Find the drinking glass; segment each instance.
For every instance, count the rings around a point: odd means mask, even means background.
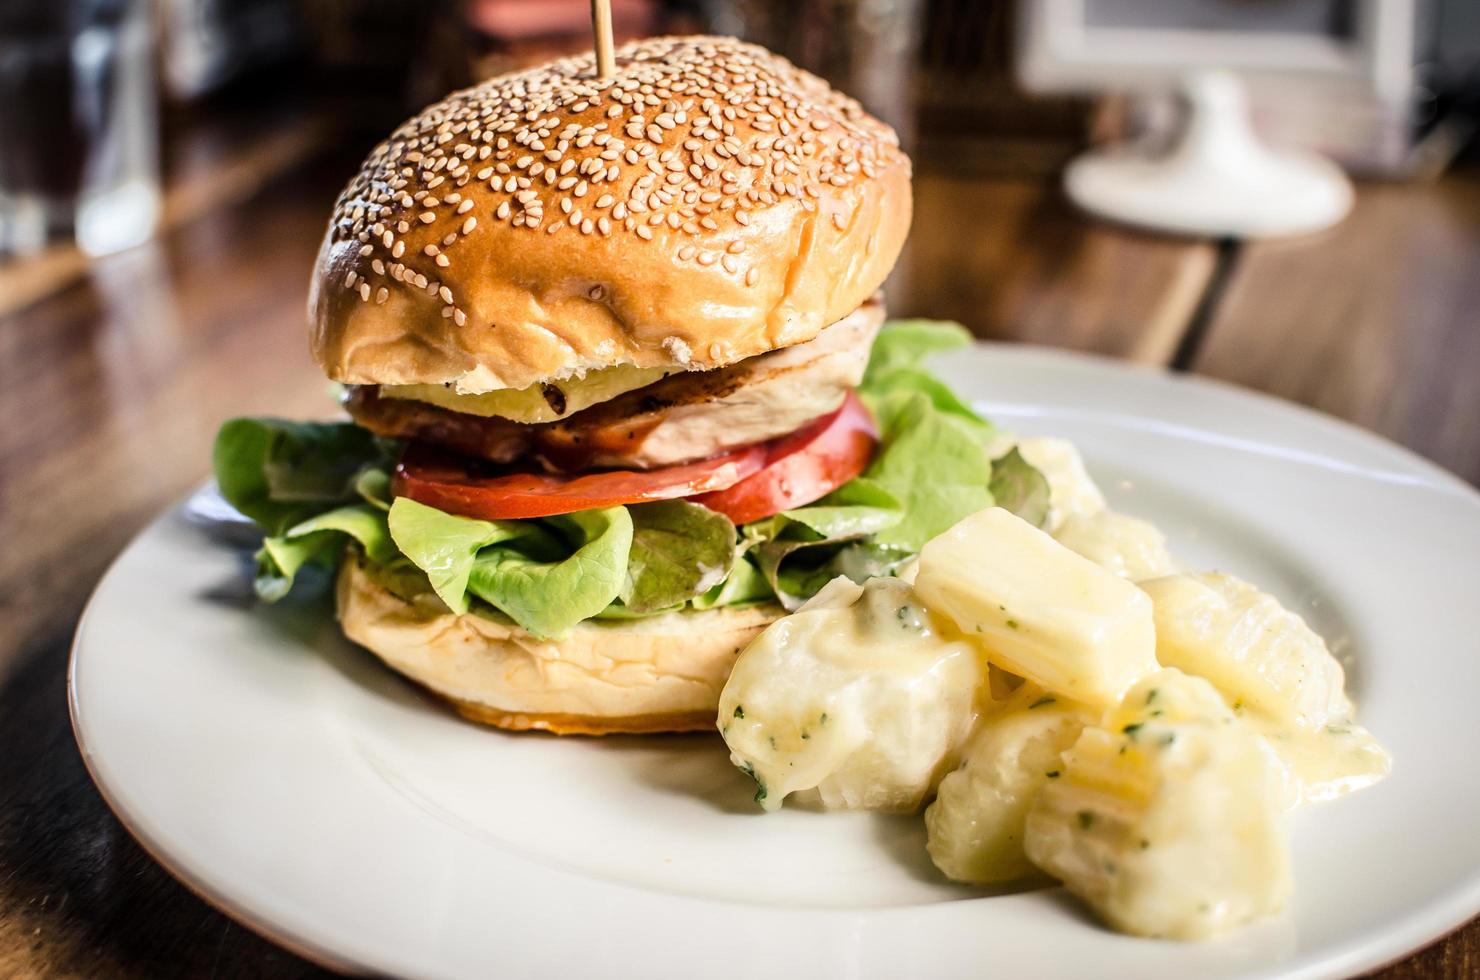
[[[158,113],[154,66],[154,36],[148,0],[7,0],[0,2],[0,254],[35,252],[54,240],[72,237],[85,253],[97,255],[118,251],[146,240],[153,232],[159,212]]]

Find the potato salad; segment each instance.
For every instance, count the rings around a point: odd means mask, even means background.
[[[917,560],[888,578],[836,579],[796,612],[771,626],[741,654],[722,695],[718,723],[735,765],[754,779],[759,805],[773,811],[789,798],[827,809],[924,810],[928,853],[941,874],[960,883],[999,886],[1051,876],[1084,901],[1111,927],[1136,935],[1177,939],[1211,938],[1284,908],[1292,888],[1285,811],[1370,785],[1388,774],[1391,757],[1356,721],[1341,666],[1315,631],[1273,597],[1232,575],[1179,568],[1154,525],[1109,509],[1074,447],[1061,439],[999,439],[995,452],[1020,454],[1047,482],[1039,506],[995,506],[973,513],[925,544]]]

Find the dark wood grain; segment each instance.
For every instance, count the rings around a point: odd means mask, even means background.
[[[157,512],[205,476],[211,436],[224,417],[250,412],[312,417],[332,411],[324,382],[306,355],[303,314],[308,273],[333,195],[363,148],[351,141],[264,182],[252,196],[226,195],[189,214],[153,246],[100,263],[31,304],[0,319],[0,663],[0,977],[318,976],[316,967],[257,937],[205,905],[148,858],[109,812],[85,775],[68,724],[64,694],[67,646],[86,595],[123,544]],[[1160,364],[1169,360],[1209,282],[1214,252],[1207,244],[1173,242],[1082,223],[1044,182],[976,182],[921,175],[912,259],[894,301],[899,311],[960,318],[985,336],[1061,344]],[[1475,976],[1480,927],[1474,926],[1383,976]],[[1238,345],[1225,335],[1241,321],[1219,318],[1208,341],[1209,370],[1220,371]],[[1436,299],[1422,322],[1443,335],[1426,343],[1464,343]],[[1454,242],[1451,220],[1438,214],[1439,231],[1409,231],[1415,240]],[[1427,410],[1446,433],[1448,396],[1433,393]],[[1300,396],[1308,389],[1276,372],[1271,387]],[[1445,295],[1455,303],[1472,294],[1451,274]],[[1446,453],[1463,441],[1448,435],[1428,445]],[[1235,280],[1228,291],[1232,302],[1248,294]],[[1302,357],[1326,357],[1318,346],[1300,349]],[[1253,252],[1241,275],[1261,268]],[[1395,417],[1356,413],[1364,422]],[[1291,378],[1316,377],[1308,367]],[[1243,376],[1262,384],[1262,371]]]
[[[916,217],[897,288],[890,294],[893,307],[908,314],[959,320],[980,336],[1079,349],[1149,364],[1168,364],[1213,273],[1216,251],[1212,244],[1153,236],[1084,220],[1065,202],[1054,181],[988,180],[924,173],[915,180]]]
[[[1194,370],[1283,396],[1361,424],[1421,452],[1474,483],[1480,481],[1480,177],[1455,175],[1435,184],[1378,184],[1363,187],[1353,214],[1339,227],[1311,239],[1243,245],[1194,365]]]

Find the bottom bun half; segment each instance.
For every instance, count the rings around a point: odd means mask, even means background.
[[[382,586],[358,558],[349,555],[341,570],[337,588],[338,613],[345,636],[376,654],[391,667],[445,699],[468,719],[510,730],[542,730],[565,735],[713,731],[719,695],[737,656],[765,627],[785,613],[777,604],[670,613],[635,620],[586,621],[559,640],[540,639],[511,623],[478,614],[454,614],[430,593],[406,599]]]

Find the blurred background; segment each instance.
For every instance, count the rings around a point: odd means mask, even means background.
[[[920,211],[915,247],[893,284],[895,303],[918,313],[960,318],[991,336],[1008,313],[997,284],[974,277],[959,238],[933,231],[962,218],[962,182],[1053,179],[1089,145],[1110,145],[1145,153],[1168,152],[1205,111],[1188,85],[1210,69],[1235,82],[1256,134],[1271,146],[1315,150],[1360,179],[1433,182],[1460,161],[1480,113],[1480,5],[1468,0],[1001,0],[615,0],[617,39],[657,33],[725,32],[758,41],[831,80],[895,126],[917,161]],[[591,45],[587,0],[9,0],[0,6],[0,316],[88,272],[90,259],[131,249],[316,162],[340,179],[395,122],[450,89]],[[1059,234],[1052,216],[1001,212],[991,217],[1031,234]],[[1240,233],[1215,224],[1177,230],[1217,238]],[[1083,200],[1071,185],[1070,195],[1088,213],[1118,213]],[[1152,213],[1176,209],[1153,200]],[[328,188],[315,206],[327,213]]]
[[[335,197],[371,148],[401,120],[454,87],[591,46],[588,0],[0,0],[0,661],[0,976],[309,976],[313,969],[208,909],[146,857],[110,815],[86,776],[69,731],[65,701],[66,650],[87,592],[131,535],[205,477],[214,431],[230,415],[331,416],[337,408],[307,352],[305,306],[311,267]],[[1480,1],[1463,0],[612,0],[618,37],[713,30],[753,39],[828,78],[896,127],[915,160],[915,226],[888,292],[893,313],[959,320],[984,339],[1049,345],[1225,380],[1309,405],[1388,436],[1477,484],[1480,471]],[[1480,925],[1384,976],[1472,976]]]

